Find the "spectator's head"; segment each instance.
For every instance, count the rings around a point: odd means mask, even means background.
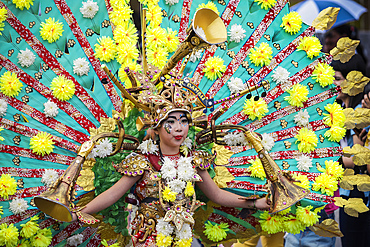
[[[339,26],[329,30],[325,35],[324,40],[324,42],[323,51],[329,53],[336,45],[338,40],[343,37],[349,37],[350,39],[357,40],[359,39],[357,29],[353,26],[347,25],[349,24],[345,24],[340,26]]]

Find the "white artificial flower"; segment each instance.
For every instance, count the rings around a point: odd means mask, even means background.
[[[178,3],[180,1],[178,0],[166,0],[166,4],[173,5]]]
[[[262,135],[262,139],[261,143],[266,150],[266,151],[270,151],[273,147],[275,144],[275,142],[273,138],[270,134],[267,133],[263,133]]]
[[[192,181],[194,178],[195,172],[193,167],[191,165],[190,167],[182,166],[180,167],[179,165],[178,170],[178,178],[183,180],[186,181]]]
[[[294,121],[298,126],[303,127],[308,125],[309,123],[309,117],[310,117],[307,111],[308,110],[300,110],[294,118]]]
[[[308,172],[312,166],[312,161],[313,159],[306,155],[302,154],[302,155],[296,158],[295,158],[298,163],[297,166],[298,170]]]
[[[166,179],[172,179],[176,178],[177,174],[177,172],[173,162],[167,157],[164,157],[162,166],[160,170],[161,173],[163,178]]]
[[[18,63],[21,64],[22,67],[28,67],[32,65],[35,61],[36,57],[27,47],[25,50],[21,50],[18,54],[17,56],[18,60]]]
[[[82,2],[83,6],[80,8],[80,12],[81,12],[84,18],[88,18],[92,19],[99,10],[99,7],[97,3],[92,1],[93,0],[87,0],[87,2]]]
[[[201,27],[196,27],[195,29],[196,35],[197,33],[199,37],[205,41],[207,41],[207,39],[206,35],[204,31]]]
[[[191,168],[192,168],[192,157],[183,157],[181,156],[177,162],[178,167]]]
[[[96,157],[97,157],[97,149],[95,148],[93,148],[86,158],[88,159],[92,159]]]
[[[239,132],[236,134],[237,142],[240,144],[244,146],[250,145],[249,144],[248,139],[246,137],[244,133],[245,132]]]
[[[201,59],[202,55],[202,50],[200,50],[202,49],[198,50],[192,53],[189,59],[190,62],[194,63],[198,60]]]
[[[229,81],[228,80],[227,85],[232,94],[237,93],[245,89],[246,88],[246,84],[243,83],[242,79],[241,79],[237,77],[231,77]]]
[[[186,137],[182,144],[180,145],[182,146],[186,146],[190,151],[192,147],[192,143],[193,143],[191,139],[188,137]]]
[[[171,181],[168,184],[169,188],[170,186],[171,191],[178,193],[182,193],[185,188],[186,184],[185,182],[179,179],[175,179]]]
[[[77,246],[83,243],[83,238],[84,238],[83,234],[77,234],[72,236],[67,239],[67,245],[72,246]]]
[[[226,135],[224,136],[224,140],[228,146],[234,146],[241,145],[245,146],[249,145],[248,141],[243,132],[239,132],[235,131],[234,132],[230,132]]]
[[[6,113],[7,109],[7,105],[8,105],[6,101],[4,101],[6,100],[1,98],[0,101],[0,117],[4,116]]]
[[[97,156],[101,158],[107,157],[107,156],[113,152],[113,145],[109,140],[108,138],[104,138],[104,139],[100,141],[100,142],[96,147]]]
[[[237,43],[241,42],[246,36],[244,33],[246,32],[242,27],[242,25],[237,24],[233,24],[235,25],[232,25],[228,33],[228,34],[230,37],[230,41],[233,41]]]
[[[28,204],[26,200],[22,198],[16,198],[9,202],[9,210],[14,214],[20,214],[26,211],[28,207]]]
[[[45,169],[45,170],[42,176],[41,182],[45,184],[46,186],[50,187],[59,177],[59,175],[55,170],[51,169]]]
[[[157,222],[156,229],[157,233],[161,233],[166,236],[167,236],[171,235],[174,229],[174,225],[173,227],[169,222],[164,221],[163,218],[159,218]]]
[[[48,117],[56,117],[58,113],[58,108],[57,104],[49,100],[45,103],[44,104],[44,114]]]
[[[88,74],[90,70],[90,67],[89,62],[85,59],[87,58],[78,58],[73,61],[73,72],[79,76],[85,75],[89,75]]]
[[[284,83],[289,79],[290,73],[286,69],[281,67],[282,66],[278,66],[273,72],[272,76],[272,80],[274,80],[277,84]]]
[[[189,224],[185,223],[184,223],[180,231],[176,230],[176,236],[180,238],[178,239],[190,239],[192,236],[192,230]]]
[[[153,154],[157,152],[159,150],[157,145],[155,145],[153,141],[150,138],[149,140],[143,141],[138,147],[138,148],[141,152],[143,154]]]

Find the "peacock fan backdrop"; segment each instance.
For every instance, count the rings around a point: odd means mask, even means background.
[[[303,23],[298,13],[290,12],[288,0],[220,0],[216,1],[190,0],[143,0],[130,5],[128,0],[88,0],[83,2],[68,0],[21,0],[5,1],[0,2],[0,128],[0,175],[0,198],[1,204],[0,246],[93,246],[129,243],[129,226],[130,212],[136,208],[126,203],[125,197],[97,215],[101,222],[90,226],[79,222],[69,223],[59,222],[39,211],[33,201],[33,197],[43,192],[57,180],[74,159],[80,145],[99,133],[117,131],[116,121],[111,116],[118,115],[125,128],[125,132],[142,140],[145,133],[136,129],[136,119],[144,114],[123,97],[102,68],[103,63],[128,90],[132,86],[125,70],[127,66],[136,75],[143,73],[143,46],[147,61],[154,74],[141,76],[147,80],[154,80],[180,43],[185,39],[194,14],[199,8],[210,8],[218,14],[227,28],[227,41],[204,49],[195,50],[171,71],[182,79],[186,77],[203,92],[208,101],[214,103],[205,114],[211,119],[214,113],[223,107],[228,110],[216,120],[216,124],[239,124],[261,134],[263,145],[283,171],[289,171],[299,185],[310,191],[307,197],[288,209],[275,214],[222,207],[209,201],[196,212],[194,235],[207,245],[247,238],[261,232],[273,233],[283,231],[295,233],[317,222],[317,213],[324,205],[333,201],[333,195],[343,171],[336,161],[342,152],[337,143],[344,136],[342,108],[333,101],[338,92],[333,83],[334,70],[329,66],[331,56],[320,52],[321,44],[314,35],[315,29]],[[217,152],[216,162],[209,171],[218,186],[243,196],[266,195],[266,178],[260,161],[239,131],[225,131],[226,146],[213,144],[197,145],[194,140],[192,148]],[[114,139],[106,138],[99,143],[85,162],[75,187],[76,205],[83,205],[121,178],[111,164],[120,162],[130,151],[123,151],[113,156],[105,157],[112,151]],[[258,90],[241,96],[239,92],[258,85]],[[193,126],[188,136],[193,140],[199,129]],[[140,22],[140,13],[146,13],[144,21]],[[142,32],[146,39],[142,43]],[[199,116],[204,112],[193,112]]]

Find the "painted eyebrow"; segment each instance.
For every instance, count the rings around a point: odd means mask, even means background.
[[[181,117],[177,119],[175,116],[168,116],[168,119],[172,118],[171,119],[179,120],[183,118],[187,118],[186,119],[188,118],[184,115],[181,115],[183,116],[179,116]]]

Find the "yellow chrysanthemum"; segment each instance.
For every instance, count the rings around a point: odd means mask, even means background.
[[[300,220],[298,220],[295,216],[291,215],[287,216],[286,215],[285,221],[284,219],[283,226],[285,231],[292,234],[297,234],[304,230],[305,228],[305,227]]]
[[[185,196],[189,197],[193,195],[195,193],[194,188],[191,182],[187,182],[187,184],[184,192],[185,194]]]
[[[162,196],[165,201],[172,202],[177,199],[176,198],[177,193],[172,191],[171,190],[167,185],[164,190],[162,192]]]
[[[148,3],[148,10],[146,15],[146,19],[149,24],[149,26],[147,27],[151,28],[158,27],[162,22],[163,17],[162,10],[158,5],[157,3]]]
[[[115,42],[109,37],[104,36],[102,37],[97,39],[98,43],[96,44],[95,45],[95,57],[103,61],[109,62],[115,58],[116,54],[116,50],[117,48]]]
[[[346,135],[346,129],[340,126],[335,125],[330,128],[330,129],[326,131],[324,135],[329,141],[338,142]]]
[[[4,29],[4,25],[5,26],[3,22],[7,19],[7,9],[5,8],[0,8],[0,35],[2,35],[1,31],[5,30]]]
[[[30,240],[34,247],[35,246],[42,247],[46,247],[50,245],[52,240],[52,233],[50,229],[48,228],[43,228],[45,229],[40,229]]]
[[[224,60],[221,58],[217,56],[213,57],[211,57],[205,62],[203,71],[208,79],[213,81],[214,80],[222,76],[222,73],[225,72],[226,68],[226,67],[224,64]]]
[[[136,61],[139,57],[139,52],[135,44],[127,43],[122,43],[117,46],[117,62],[119,62],[121,64],[130,63],[128,62]]]
[[[9,174],[2,174],[0,178],[0,197],[1,197],[5,199],[9,199],[7,198],[11,195],[14,195],[16,192],[17,187],[17,183],[15,179]]]
[[[287,208],[283,210],[278,212],[279,215],[283,216],[288,214],[289,212],[290,214],[291,208],[290,206],[289,208]]]
[[[155,49],[159,47],[163,47],[165,45],[166,41],[166,30],[160,27],[156,27],[156,28],[149,29],[146,35],[146,40],[147,48],[150,49]]]
[[[318,142],[318,139],[314,131],[310,130],[306,128],[301,128],[298,133],[295,137],[297,139],[295,143],[299,142],[298,147],[299,151],[303,153],[308,153],[314,150],[315,150],[316,147]]]
[[[282,19],[282,23],[280,27],[283,27],[284,31],[290,34],[295,34],[301,29],[302,25],[302,19],[300,15],[296,12],[292,11],[284,16]]]
[[[129,4],[130,2],[130,0],[110,0],[110,6],[111,4],[112,8],[115,7],[119,6],[118,5],[123,3],[125,4]]]
[[[149,49],[148,48],[147,54],[147,58],[149,63],[159,68],[161,70],[166,63],[168,59],[168,53],[165,48],[156,48],[155,50]]]
[[[165,236],[164,234],[160,233],[158,235],[157,233],[156,241],[156,245],[160,247],[166,247],[171,246],[172,241],[172,237],[170,236]]]
[[[63,25],[61,22],[57,21],[55,21],[55,18],[50,17],[40,24],[40,35],[43,39],[49,41],[47,42],[52,43],[56,41],[61,37],[64,30],[63,29]]]
[[[123,24],[125,24],[125,22],[129,21],[133,12],[129,5],[123,2],[119,3],[118,3],[111,7],[114,10],[109,13],[109,17],[112,23],[117,26]]]
[[[53,79],[51,83],[50,88],[53,92],[53,94],[57,99],[61,101],[65,101],[71,99],[75,92],[75,84],[69,79],[67,79],[63,76],[58,76],[54,78]]]
[[[312,209],[313,207],[310,205],[306,207],[298,206],[296,212],[296,218],[300,220],[305,227],[307,227],[311,226],[316,223],[319,220],[320,216],[316,213],[318,212],[312,211]]]
[[[253,1],[258,3],[258,5],[261,5],[261,8],[267,10],[275,6],[276,2],[276,0],[255,0]]]
[[[259,47],[252,48],[250,51],[249,55],[248,55],[251,62],[256,66],[262,66],[269,65],[271,61],[272,57],[272,49],[267,43],[263,42],[262,42]]]
[[[155,4],[156,4],[160,1],[158,0],[139,0],[140,3],[144,5]],[[119,0],[114,0],[117,1],[121,1]]]
[[[308,179],[306,175],[300,174],[294,174],[293,178],[298,181],[300,182],[293,182],[299,186],[308,190],[310,189],[310,184]]]
[[[21,242],[16,246],[19,247],[27,247],[32,246],[30,241],[28,240],[22,239]]]
[[[53,150],[54,146],[53,147],[54,142],[51,135],[49,133],[45,132],[39,132],[38,134],[31,138],[30,143],[30,147],[35,154],[42,155],[42,156],[50,154]]]
[[[135,26],[132,22],[128,22],[126,23],[118,26],[113,30],[114,40],[119,44],[126,43],[135,44],[138,40],[137,30]]]
[[[0,134],[0,141],[1,141],[5,140]],[[1,126],[0,128],[0,132],[4,130]]]
[[[262,164],[260,159],[258,158],[256,158],[256,160],[249,161],[249,163],[252,165],[246,169],[251,172],[251,176],[254,177],[260,178],[262,180],[266,178],[266,175]]]
[[[33,0],[15,0],[11,1],[16,5],[16,8],[20,8],[18,9],[23,10],[25,7],[28,10],[29,9],[32,4],[33,6]]]
[[[19,225],[22,227],[22,228],[20,232],[20,235],[25,238],[29,238],[31,237],[40,229],[38,224],[36,221],[40,218],[37,216],[35,216],[31,218],[27,223]]]
[[[307,55],[311,60],[314,56],[318,56],[319,55],[321,50],[322,50],[322,46],[318,38],[316,37],[303,37],[298,47],[297,46],[297,50],[304,50],[307,54]]]
[[[209,1],[207,4],[203,3],[198,5],[197,9],[195,10],[198,10],[202,8],[207,8],[212,10],[219,15],[219,12],[216,5],[212,2]]]
[[[249,99],[246,99],[243,109],[243,111],[247,116],[248,114],[249,119],[253,120],[256,118],[260,119],[265,116],[268,111],[267,103],[261,98],[260,98],[256,101],[255,102],[254,97],[253,97]]]
[[[339,165],[339,162],[331,160],[326,160],[325,163],[325,169],[323,168],[318,168],[319,171],[331,176],[334,177],[335,180],[338,180],[342,178],[344,173],[344,169],[340,163]]]
[[[165,46],[167,49],[169,53],[174,52],[177,48],[179,44],[179,40],[177,36],[177,31],[173,31],[172,29],[168,28],[167,27],[166,37]]]
[[[303,107],[303,102],[307,101],[309,92],[307,87],[300,84],[296,84],[291,88],[286,90],[286,92],[290,94],[289,96],[285,96],[284,99],[284,100],[288,101],[289,104],[293,106],[299,107]]]
[[[17,246],[19,234],[18,229],[12,224],[9,225],[9,226],[5,223],[4,223],[0,225],[0,246],[12,247]]]
[[[319,83],[321,87],[325,87],[332,84],[334,82],[334,78],[335,72],[333,68],[329,65],[326,63],[319,63],[315,68],[311,76],[315,81]]]
[[[218,242],[226,238],[229,225],[226,223],[217,224],[217,223],[212,224],[209,220],[205,224],[205,229],[203,232],[208,239],[214,242]]]
[[[342,126],[343,125],[345,121],[345,117],[342,106],[335,102],[332,104],[328,104],[324,107],[325,109],[329,114],[325,113],[322,114],[326,117],[323,118],[324,122],[324,124],[328,125],[329,127],[334,125],[338,126]]]
[[[12,97],[18,96],[18,95],[21,90],[23,86],[22,82],[17,78],[17,74],[9,71],[6,71],[0,78],[0,90],[3,94],[7,96]]]
[[[142,68],[136,61],[132,61],[127,63],[122,64],[118,72],[118,76],[120,81],[125,84],[126,89],[127,88],[131,88],[132,86],[131,81],[129,80],[126,72],[125,69],[127,67],[132,71],[138,72],[142,70]]]
[[[180,240],[176,242],[176,246],[179,247],[191,247],[193,239],[194,238],[190,238],[188,239],[180,239]]]
[[[283,231],[283,217],[277,214],[271,215],[267,212],[269,211],[265,211],[260,215],[260,219],[259,221],[261,225],[262,230],[269,233],[270,234],[274,234]]]
[[[320,191],[330,196],[333,196],[335,191],[338,189],[338,183],[336,179],[332,176],[325,173],[324,173],[316,177],[315,181],[312,185],[312,190],[316,191]]]
[[[1,215],[3,214],[3,206],[0,206],[0,217],[1,219]]]

